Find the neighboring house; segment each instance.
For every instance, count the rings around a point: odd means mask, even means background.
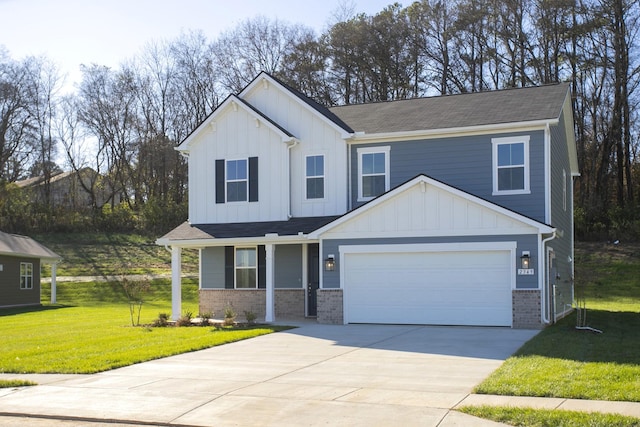
[[[55,302],[55,279],[56,265],[61,259],[58,255],[39,243],[28,237],[19,235],[5,233],[0,231],[0,308],[40,305],[41,301],[40,272],[42,263],[52,263],[52,302]]]
[[[240,315],[247,309],[266,319],[316,316],[320,323],[370,323],[509,326],[519,328],[539,328],[570,312],[573,301],[573,179],[578,173],[569,84],[565,84],[326,108],[320,105],[263,72],[239,94],[230,96],[176,148],[189,159],[189,220],[156,241],[172,248],[173,318],[180,314],[181,248],[200,249],[200,311],[221,314],[231,304]]]
[[[110,191],[110,187],[104,183],[102,178],[96,171],[88,167],[84,167],[77,172],[73,171],[60,172],[52,176],[49,181],[50,201],[52,207],[66,207],[72,209],[78,209],[92,207],[92,198],[90,193],[85,188],[89,189],[93,188],[97,207],[101,207],[115,197],[115,204],[119,203],[120,198],[113,195],[115,191]],[[19,187],[29,190],[33,201],[40,203],[44,203],[46,199],[46,184],[44,176],[39,176],[16,182],[15,184]]]

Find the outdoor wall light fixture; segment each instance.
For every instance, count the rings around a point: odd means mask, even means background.
[[[521,268],[524,269],[530,269],[530,262],[531,260],[529,251],[523,251],[521,257],[520,256],[521,264]]]
[[[335,269],[335,257],[333,254],[329,254],[327,258],[324,261],[324,267],[325,271],[334,271]]]

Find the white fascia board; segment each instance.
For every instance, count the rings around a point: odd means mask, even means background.
[[[378,142],[384,142],[403,141],[421,139],[432,139],[442,137],[460,136],[502,133],[513,132],[529,132],[535,130],[542,130],[549,125],[557,125],[560,119],[550,119],[548,120],[543,120],[502,124],[497,124],[439,129],[410,131],[404,132],[395,132],[368,134],[361,132],[357,132],[348,142],[352,144]]]
[[[353,138],[353,134],[348,132],[305,102],[287,88],[283,86],[266,73],[265,72],[261,72],[256,79],[255,79],[240,92],[238,96],[242,98],[255,87],[259,85],[271,84],[277,86],[290,95],[289,96],[300,106],[315,115],[318,116],[326,123],[342,136],[340,138],[347,140]]]
[[[184,248],[202,248],[220,246],[234,246],[246,244],[251,244],[255,245],[260,244],[284,244],[307,243],[309,242],[307,235],[296,235],[286,236],[268,235],[270,236],[256,237],[228,238],[194,239],[176,240],[160,238],[156,240],[156,244],[160,246],[172,246]]]
[[[569,158],[570,171],[572,176],[580,176],[576,142],[575,138],[573,114],[571,103],[571,94],[568,90],[563,106],[563,112],[568,154]]]
[[[542,234],[546,234],[553,233],[554,228],[512,211],[501,207],[497,205],[432,179],[424,175],[421,175],[397,187],[328,224],[309,234],[309,238],[314,239],[319,239],[321,235],[335,227],[361,215],[390,199],[419,183],[423,182],[451,193],[457,196],[470,201],[532,227]]]
[[[214,112],[203,121],[179,146],[175,147],[175,150],[184,153],[189,153],[190,145],[196,137],[200,135],[201,132],[215,122],[216,117],[228,109],[231,108],[235,110],[239,108],[253,116],[259,123],[264,124],[281,137],[282,141],[286,143],[296,139],[296,138],[286,134],[282,130],[247,106],[240,98],[235,95],[230,95],[223,103],[216,108]]]
[[[40,256],[32,254],[27,253],[9,252],[0,252],[0,255],[11,257],[15,257],[33,259],[38,259],[44,262],[58,262],[62,260],[62,257],[54,257]]]

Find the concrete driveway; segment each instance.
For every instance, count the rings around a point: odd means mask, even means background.
[[[358,426],[397,425],[444,426],[465,425],[487,426],[495,424],[449,410],[471,393],[473,387],[486,377],[537,331],[496,328],[363,325],[331,326],[306,323],[295,329],[209,349],[144,363],[94,375],[41,377],[33,378],[44,385],[17,389],[0,389],[0,415],[26,415],[166,425],[213,426],[300,426],[333,425]]]

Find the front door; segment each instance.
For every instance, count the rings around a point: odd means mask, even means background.
[[[319,260],[319,244],[308,244],[308,278],[309,282],[307,286],[307,316],[317,316],[317,291],[319,287],[319,271],[320,267]]]

